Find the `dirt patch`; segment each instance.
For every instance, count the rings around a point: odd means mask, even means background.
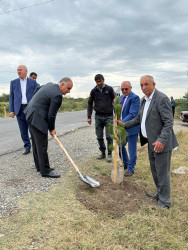
[[[26,180],[22,178],[13,178],[15,179],[11,179],[5,182],[6,186],[11,186],[16,185],[14,186],[21,184]]]
[[[77,200],[83,204],[86,208],[94,212],[99,213],[106,213],[111,217],[116,218],[124,216],[127,212],[132,213],[137,212],[143,205],[147,205],[151,206],[155,203],[145,195],[145,190],[131,181],[131,178],[124,178],[124,182],[123,185],[114,184],[111,179],[109,175],[105,176],[96,176],[97,181],[99,181],[101,185],[99,188],[91,188],[83,183],[78,184]],[[136,176],[132,177],[136,179]]]

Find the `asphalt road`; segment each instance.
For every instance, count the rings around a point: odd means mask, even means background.
[[[11,152],[17,151],[23,148],[23,143],[21,139],[19,130],[16,117],[14,119],[12,118],[0,118],[0,156]],[[56,129],[57,135],[62,135],[68,132],[73,131],[78,128],[88,126],[90,125],[87,122],[87,117],[86,110],[82,111],[70,112],[61,113],[58,113],[56,119]],[[51,138],[50,134],[49,136],[49,140]]]
[[[0,118],[0,156],[9,153],[16,151],[17,151],[23,148],[23,143],[21,139],[19,130],[16,118]],[[87,122],[87,117],[86,110],[82,111],[68,112],[63,113],[59,113],[57,114],[56,123],[56,129],[57,135],[62,135],[68,132],[73,131],[78,128],[89,126],[90,126]],[[175,119],[174,124],[174,131],[180,130],[184,130],[188,131],[188,123],[184,123],[178,120],[176,121]],[[49,139],[53,138],[49,134]]]

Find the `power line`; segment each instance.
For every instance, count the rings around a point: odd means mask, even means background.
[[[4,14],[16,11],[28,8],[33,7],[39,5],[45,4],[49,2],[56,1],[54,0],[50,0],[48,1],[47,1],[39,3],[24,7],[12,10],[8,11],[2,12],[0,14]]]

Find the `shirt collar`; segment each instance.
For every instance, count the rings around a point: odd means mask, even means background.
[[[27,79],[27,77],[24,79],[19,78],[21,82],[22,81],[26,81]]]
[[[149,99],[145,94],[145,100],[148,101],[150,100],[151,101],[155,91],[155,88],[152,93],[149,97]]]
[[[104,83],[102,88],[98,88],[100,87],[96,86],[101,92],[104,87],[105,87],[105,83]]]

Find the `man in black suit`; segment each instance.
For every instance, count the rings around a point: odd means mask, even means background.
[[[62,101],[62,94],[65,95],[70,92],[73,86],[73,83],[71,79],[66,77],[60,80],[58,84],[48,83],[38,88],[32,99],[25,110],[27,122],[30,124],[30,128],[32,143],[33,155],[36,169],[41,173],[42,177],[46,177],[57,178],[61,176],[53,172],[53,169],[50,168],[49,163],[47,150],[48,146],[48,129],[52,137],[56,133],[55,126],[55,121],[58,110],[60,108]]]

